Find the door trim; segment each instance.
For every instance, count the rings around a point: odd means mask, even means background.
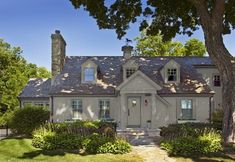
[[[128,100],[131,98],[138,98],[140,102],[139,105],[140,103],[140,115],[139,120],[140,118],[139,122],[139,125],[129,125],[128,122],[128,113],[127,116],[127,127],[132,128],[140,128],[141,127],[142,117],[141,119],[142,109],[142,105],[141,107],[142,103],[141,100],[141,96],[127,96],[127,110],[128,108],[127,112],[128,110],[127,114],[129,111],[129,107]]]

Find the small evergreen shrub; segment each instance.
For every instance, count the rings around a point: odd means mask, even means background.
[[[33,106],[29,106],[21,109],[16,109],[13,113],[13,114],[9,120],[9,126],[11,129],[13,133],[21,135],[32,135],[33,130],[37,128],[42,124],[49,120],[50,114],[49,110],[48,110],[45,108],[37,107]]]

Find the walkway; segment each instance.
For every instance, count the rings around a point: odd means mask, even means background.
[[[159,130],[152,130],[134,129],[130,129],[123,131],[119,131],[119,136],[121,136],[127,140],[129,142],[130,142],[133,147],[133,151],[136,155],[137,154],[144,159],[144,162],[175,162],[175,160],[169,157],[168,156],[165,150],[160,149],[159,145],[158,145],[161,138],[159,135]]]

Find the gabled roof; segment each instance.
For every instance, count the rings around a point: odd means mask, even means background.
[[[67,95],[65,94],[74,95],[116,95],[116,89],[123,81],[122,69],[122,65],[128,61],[121,56],[99,56],[95,57],[75,56],[71,56],[66,58],[66,63],[64,68],[61,74],[56,77],[55,81],[55,85],[51,87],[50,94],[53,95]],[[194,64],[199,65],[199,64],[206,65],[213,65],[212,61],[207,57],[139,57],[135,56],[129,59],[135,60],[133,61],[140,66],[138,70],[143,73],[158,85],[163,88],[157,92],[160,94],[184,93],[191,94],[195,94],[202,93],[207,94],[211,93],[211,90],[202,77],[196,70],[193,66]],[[160,73],[160,69],[171,59],[175,61],[180,64],[181,74],[181,84],[166,84],[163,79]],[[95,63],[99,68],[99,75],[97,80],[97,84],[85,84],[81,83],[81,64],[88,58]]]
[[[127,79],[120,84],[116,89],[119,90],[127,84],[132,80],[138,76],[142,77],[142,78],[157,90],[159,90],[162,88],[157,84],[155,83],[157,82],[154,82],[142,72],[138,70],[139,71],[137,71]]]
[[[61,73],[55,79],[53,86],[51,86],[51,79],[36,79],[30,80],[26,86],[23,90],[19,97],[48,97],[48,95],[117,95],[116,89],[119,85],[123,83],[123,73],[122,66],[128,61],[121,56],[97,56],[92,57],[80,56],[71,56],[66,58],[65,65]],[[195,68],[194,65],[207,65],[209,66],[214,65],[210,58],[206,57],[142,57],[134,56],[127,60],[132,60],[140,67],[137,69],[152,81],[162,88],[156,92],[160,95],[185,94],[211,94],[212,92],[209,87]],[[171,84],[165,83],[160,72],[164,65],[172,59],[180,65],[181,81],[179,84]],[[98,66],[99,70],[97,81],[97,84],[92,84],[81,83],[81,65],[88,60],[94,62]]]
[[[22,91],[19,96],[19,98],[31,97],[40,98],[46,98],[50,96],[48,94],[51,87],[51,79],[38,78],[36,79],[30,79],[27,84]]]

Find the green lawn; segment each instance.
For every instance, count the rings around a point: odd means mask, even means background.
[[[31,146],[31,139],[21,138],[11,138],[7,139],[4,139],[0,140],[0,162],[6,162],[4,161],[12,162],[16,162],[27,161],[32,162],[37,161],[60,162],[65,161],[74,162],[72,161],[81,162],[138,162],[142,161],[142,159],[136,155],[135,155],[131,153],[123,155],[102,154],[96,155],[81,155],[75,152],[57,151],[43,151],[39,149],[37,149]]]
[[[174,157],[175,160],[176,158],[176,162],[234,162],[235,160],[235,159],[233,159],[226,155],[221,153],[222,154],[217,154],[209,156],[195,157],[190,157],[192,158],[188,157],[187,158],[185,157]]]

